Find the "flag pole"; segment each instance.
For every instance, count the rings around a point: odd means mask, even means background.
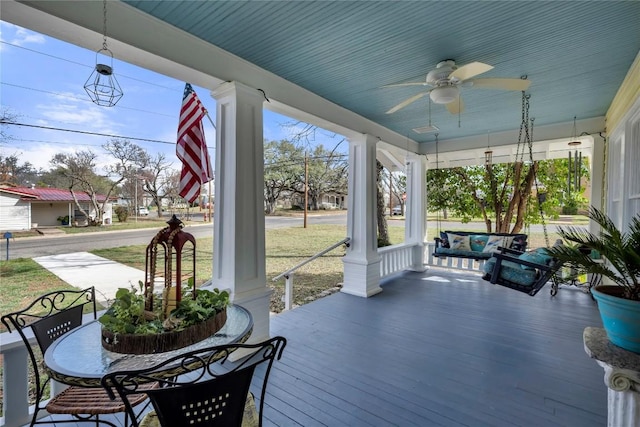
[[[211,181],[209,181],[208,184],[208,206],[209,222],[212,222],[212,196],[211,185]],[[217,132],[217,128],[214,123],[209,114],[207,109],[205,109],[205,114],[213,127]],[[215,176],[215,171],[214,174]]]

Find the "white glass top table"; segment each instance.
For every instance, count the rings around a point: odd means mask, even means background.
[[[90,387],[101,387],[100,380],[107,373],[118,370],[134,370],[154,365],[183,352],[219,345],[245,342],[251,334],[253,326],[253,321],[250,313],[242,307],[237,305],[228,305],[227,310],[227,320],[223,327],[210,337],[192,345],[168,352],[149,354],[128,354],[111,352],[103,348],[101,344],[101,324],[97,321],[91,321],[69,332],[54,342],[46,351],[44,357],[45,369],[54,380],[71,385]]]

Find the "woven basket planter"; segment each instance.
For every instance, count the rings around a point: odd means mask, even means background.
[[[191,326],[179,331],[172,331],[159,334],[127,334],[115,333],[102,329],[102,345],[105,349],[113,352],[131,354],[146,354],[166,352],[188,346],[205,339],[212,335],[223,327],[226,321],[227,317],[226,309],[223,310],[204,322]]]

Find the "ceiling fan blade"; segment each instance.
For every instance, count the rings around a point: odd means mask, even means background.
[[[477,88],[498,89],[518,91],[524,91],[528,89],[532,81],[524,79],[504,78],[487,78],[485,79],[478,79],[471,81],[472,85],[472,88]]]
[[[494,68],[493,66],[479,62],[473,62],[462,66],[455,70],[449,75],[449,79],[456,79],[462,81],[469,79],[478,75],[486,72]]]
[[[406,83],[400,83],[385,85],[381,87],[383,88],[397,87],[416,86],[425,86],[428,84],[425,82],[410,82]]]
[[[428,94],[430,92],[428,91],[426,92],[422,92],[407,99],[397,105],[386,112],[386,114],[391,114],[407,106]]]
[[[460,113],[464,111],[464,104],[460,95],[457,99],[447,104],[445,104],[447,109],[450,113],[455,115]]]

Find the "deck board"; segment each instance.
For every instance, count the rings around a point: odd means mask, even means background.
[[[273,365],[265,403],[264,426],[331,426],[471,426],[512,427],[516,426],[599,427],[607,422],[607,390],[603,382],[603,370],[583,352],[582,332],[586,326],[602,326],[597,307],[590,297],[574,288],[563,289],[552,298],[547,287],[534,297],[482,281],[479,276],[435,268],[425,273],[403,273],[383,281],[383,292],[368,299],[337,293],[271,318],[271,335],[284,335],[289,340],[282,359]],[[254,379],[256,385],[261,379],[264,371],[257,370]]]
[[[272,318],[271,334],[284,336],[289,340],[282,360],[276,364],[271,375],[265,412],[265,425],[281,426],[282,420],[292,420],[301,425],[422,426],[600,426],[606,424],[607,398],[602,369],[585,354],[581,337],[586,326],[601,326],[597,308],[589,296],[575,289],[561,289],[557,297],[551,297],[546,287],[535,297],[484,282],[476,275],[433,269],[425,273],[404,273],[384,281],[382,293],[367,299],[337,293]]]

